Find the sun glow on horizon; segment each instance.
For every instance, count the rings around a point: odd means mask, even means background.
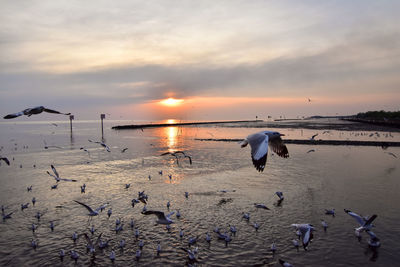
[[[177,106],[183,103],[184,101],[183,99],[179,99],[170,98],[162,100],[161,99],[160,103],[166,106],[173,107]]]

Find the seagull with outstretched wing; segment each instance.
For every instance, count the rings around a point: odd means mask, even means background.
[[[244,147],[250,144],[251,150],[251,156],[253,164],[258,171],[261,172],[264,170],[267,159],[268,151],[268,146],[279,156],[284,158],[288,158],[289,156],[288,150],[286,146],[280,137],[284,135],[277,132],[263,131],[258,133],[247,136],[244,140],[240,142],[241,147]]]
[[[39,106],[37,107],[29,108],[24,110],[20,112],[9,114],[3,117],[5,119],[12,119],[20,116],[25,115],[29,117],[32,115],[41,114],[39,113],[45,112],[54,114],[71,115],[71,113],[64,113],[54,110],[46,108],[43,106]]]
[[[51,166],[52,170],[54,174],[55,175],[51,174],[48,170],[47,173],[57,181],[55,182],[64,181],[77,182],[77,180],[73,179],[60,178],[58,173],[56,169],[52,164]]]

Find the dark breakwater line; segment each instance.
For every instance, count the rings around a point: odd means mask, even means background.
[[[141,129],[145,128],[166,127],[182,126],[195,125],[203,125],[218,124],[239,123],[260,122],[262,122],[262,120],[243,120],[241,121],[223,121],[203,122],[195,122],[175,123],[171,124],[167,123],[151,124],[146,124],[128,125],[114,126],[111,128],[117,130],[130,129]]]
[[[363,146],[372,146],[393,147],[400,147],[400,142],[377,141],[367,141],[345,140],[310,140],[290,139],[284,139],[284,143],[289,144],[313,145],[336,145]],[[223,139],[201,138],[197,138],[194,140],[201,141],[209,141],[232,142],[239,142],[243,140],[244,139]]]

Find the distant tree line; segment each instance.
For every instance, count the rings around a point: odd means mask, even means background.
[[[370,111],[363,113],[358,113],[356,116],[356,118],[360,119],[371,120],[378,120],[387,121],[400,120],[400,111],[386,111],[382,110],[380,111]]]

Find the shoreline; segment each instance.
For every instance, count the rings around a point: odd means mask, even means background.
[[[270,121],[258,120],[221,121],[197,122],[174,123],[172,124],[164,123],[120,125],[111,127],[115,130],[121,130],[153,128],[163,127],[196,126],[218,125],[218,127],[235,128],[284,128],[301,129],[324,130],[355,131],[370,131],[393,132],[400,132],[400,127],[392,127],[388,125],[374,124],[369,123],[369,122],[349,120],[344,120],[340,118],[315,118],[313,119],[291,120]]]
[[[346,146],[346,145],[353,146],[370,146],[393,147],[400,147],[400,142],[382,141],[369,141],[347,140],[312,140],[292,139],[286,139],[282,141],[286,144],[312,145],[333,145],[337,146],[341,145]],[[193,140],[200,141],[204,141],[227,142],[239,142],[244,139],[225,139],[203,138],[196,138]]]

